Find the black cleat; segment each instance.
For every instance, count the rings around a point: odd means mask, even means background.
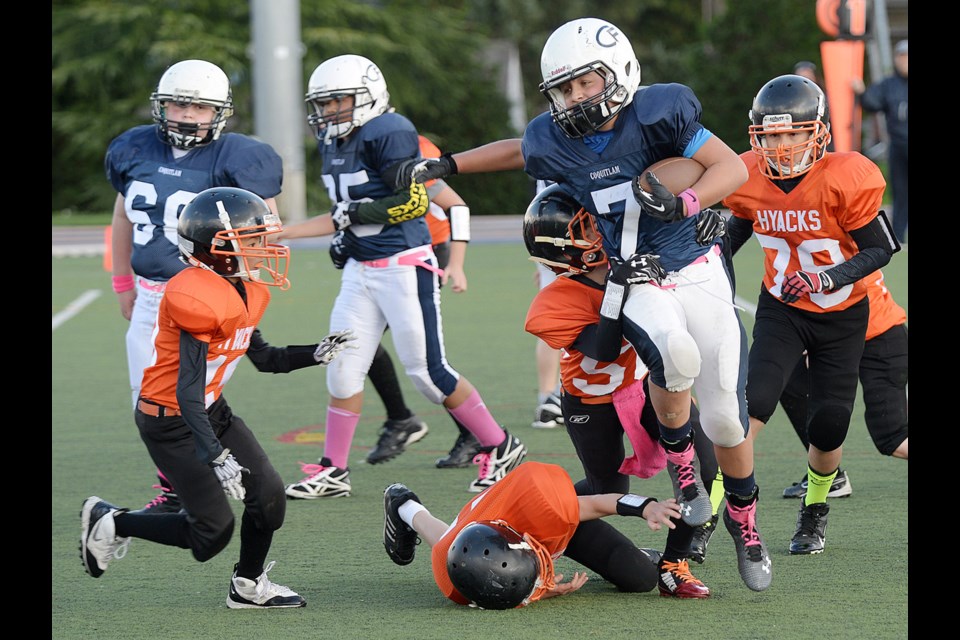
[[[436,468],[465,468],[471,465],[475,456],[482,451],[482,446],[475,436],[469,432],[461,432],[452,448],[445,457],[436,460]]]
[[[418,497],[404,485],[400,483],[394,483],[386,488],[384,492],[384,546],[388,555],[393,562],[401,566],[409,564],[414,560],[416,545],[420,543],[420,539],[415,531],[399,517],[399,508],[408,500],[420,501]]]
[[[797,517],[796,531],[790,543],[789,552],[793,555],[806,555],[823,553],[825,541],[825,532],[827,525],[829,507],[828,503],[816,503],[809,505],[802,505]]]
[[[382,425],[377,445],[367,454],[366,461],[370,464],[376,464],[393,459],[405,450],[407,446],[421,440],[429,431],[427,424],[413,414],[409,418],[402,420],[388,420]]]

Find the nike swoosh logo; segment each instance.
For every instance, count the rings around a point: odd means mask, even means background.
[[[661,211],[661,212],[665,210],[665,206],[663,204],[657,205],[649,204],[648,206],[653,209],[657,211]]]

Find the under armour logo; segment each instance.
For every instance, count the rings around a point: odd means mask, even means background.
[[[771,572],[771,568],[772,564],[769,558],[767,558],[762,564],[761,568],[765,573],[770,574]]]
[[[681,505],[681,514],[686,516],[690,515],[692,511],[692,507],[688,504],[685,504]]]

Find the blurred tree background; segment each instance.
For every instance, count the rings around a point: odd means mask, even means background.
[[[819,44],[825,37],[815,22],[815,0],[650,0],[639,2],[601,0],[300,0],[304,88],[313,69],[326,58],[348,52],[367,56],[380,66],[387,80],[392,105],[445,151],[458,151],[501,138],[521,135],[511,124],[508,100],[498,88],[499,71],[491,61],[498,49],[515,48],[521,60],[526,122],[547,108],[536,88],[540,81],[539,57],[544,41],[555,28],[572,18],[599,16],[619,26],[629,37],[641,64],[643,85],[677,81],[691,86],[704,106],[703,123],[739,152],[747,149],[747,113],[753,96],[764,80],[791,71],[794,63],[804,58],[820,65]],[[221,66],[231,79],[236,109],[226,130],[253,134],[249,3],[223,0],[55,0],[52,10],[52,212],[110,212],[115,195],[103,172],[103,156],[110,139],[132,126],[150,122],[149,96],[166,67],[181,59],[202,58]],[[533,192],[532,182],[521,171],[452,178],[451,183],[478,214],[522,213]],[[305,118],[288,126],[301,127],[306,153],[308,214],[324,212],[330,204],[320,183],[316,143],[306,124]]]

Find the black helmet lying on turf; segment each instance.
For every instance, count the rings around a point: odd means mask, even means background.
[[[466,526],[457,534],[448,551],[447,566],[449,578],[458,592],[477,606],[484,609],[510,609],[525,603],[537,586],[540,569],[537,552],[520,534],[501,521],[480,521]]]

